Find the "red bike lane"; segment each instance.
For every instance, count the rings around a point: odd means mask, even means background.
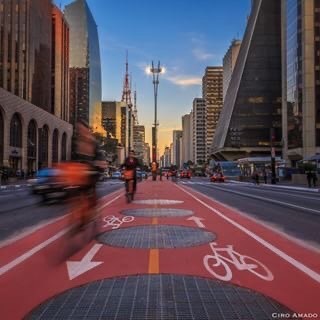
[[[103,243],[99,237],[88,243],[65,262],[57,263],[57,259],[68,244],[63,232],[67,221],[62,219],[6,247],[0,249],[1,254],[0,277],[0,308],[3,319],[21,319],[41,303],[69,289],[101,279],[113,278],[128,275],[151,274],[167,274],[190,275],[219,281],[250,289],[273,299],[295,312],[304,313],[320,314],[318,299],[320,295],[320,276],[319,253],[303,248],[275,232],[227,207],[192,190],[175,184],[169,181],[147,181],[138,185],[135,203],[127,204],[124,196],[117,193],[104,198],[104,202],[100,206],[102,217],[99,231],[103,235],[116,234],[112,244]],[[188,227],[184,230],[210,234],[213,240],[197,244],[189,243],[178,235],[174,238],[181,241],[176,247],[144,248],[136,248],[128,235],[124,242],[118,232],[129,234],[135,228],[150,226],[175,226]],[[177,209],[188,212],[188,216],[138,216],[126,217],[123,213],[130,215],[130,210],[143,211],[149,208],[154,213],[163,209]],[[133,240],[139,241],[140,235]],[[160,229],[159,233],[168,231]]]

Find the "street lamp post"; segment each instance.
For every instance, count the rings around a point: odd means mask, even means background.
[[[160,67],[160,61],[158,61],[158,65],[159,66],[155,67],[153,62],[152,60],[152,65],[149,71],[153,76],[154,96],[154,107],[155,111],[154,118],[154,131],[152,136],[153,140],[152,147],[152,160],[153,162],[157,162],[157,128],[158,124],[157,115],[157,100],[158,92],[159,78],[159,74],[163,72],[163,68]]]

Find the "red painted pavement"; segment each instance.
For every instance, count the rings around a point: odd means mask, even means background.
[[[252,289],[272,298],[296,312],[303,313],[320,313],[319,299],[320,295],[320,262],[319,253],[304,248],[258,223],[240,214],[235,210],[214,201],[190,189],[179,187],[169,181],[156,182],[148,181],[139,184],[136,199],[157,199],[180,200],[184,203],[171,205],[155,205],[127,204],[123,195],[101,210],[102,218],[108,215],[112,215],[122,218],[121,211],[126,209],[155,207],[185,209],[192,210],[196,216],[201,218],[206,230],[213,232],[217,237],[215,241],[219,248],[233,245],[235,251],[258,260],[270,270],[274,279],[267,281],[246,270],[239,271],[235,266],[229,263],[232,274],[231,282],[236,285]],[[126,275],[147,274],[149,269],[149,249],[120,248],[103,245],[91,261],[100,261],[104,263],[69,281],[66,263],[57,263],[57,259],[66,245],[66,238],[62,236],[0,276],[0,301],[1,319],[10,320],[20,319],[42,302],[57,294],[69,289],[96,280]],[[206,269],[203,262],[204,257],[212,253],[209,243],[204,245],[185,248],[167,249],[159,249],[159,273],[191,275],[216,279]],[[0,249],[0,270],[11,261],[53,236],[66,227],[66,218],[41,229],[12,244]],[[221,215],[237,223],[293,259],[314,271],[315,279],[298,269],[249,235],[224,219]],[[137,225],[146,225],[154,223],[197,227],[194,221],[187,220],[188,217],[162,218],[153,219],[136,217],[133,222],[122,224],[121,228],[127,228]],[[91,241],[68,260],[72,261],[81,260],[97,241]],[[104,204],[115,198],[116,193],[103,198]],[[106,227],[101,223],[101,231],[110,231],[111,227]]]

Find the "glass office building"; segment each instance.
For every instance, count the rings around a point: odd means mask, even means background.
[[[271,143],[270,145],[271,128],[275,130],[275,144],[277,148],[277,153],[281,152],[280,144],[281,140],[281,35],[281,2],[277,0],[253,0],[252,9],[228,89],[218,123],[212,146],[212,153],[217,159],[226,160],[233,160],[241,157],[270,155]]]
[[[79,117],[90,125],[93,131],[101,131],[101,72],[100,53],[97,26],[90,10],[85,0],[76,0],[65,7],[65,16],[69,25],[70,35],[70,66],[71,70],[76,70],[74,76],[70,75],[70,90],[74,92],[74,95],[79,95],[79,90],[88,96],[87,105],[82,105],[79,113]],[[75,105],[70,104],[70,109],[75,111],[77,99],[73,99]],[[79,80],[76,74],[80,75],[81,88],[79,88]],[[82,76],[87,73],[87,77]],[[87,72],[83,71],[87,68]]]
[[[295,166],[298,161],[313,155],[320,150],[320,0],[283,0],[282,3],[283,65],[283,118],[283,154],[289,165]]]

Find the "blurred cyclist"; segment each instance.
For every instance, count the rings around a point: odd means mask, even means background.
[[[97,214],[96,209],[97,200],[96,193],[96,183],[98,179],[98,171],[93,162],[96,152],[96,141],[85,122],[79,121],[76,126],[75,144],[78,161],[63,162],[58,165],[64,179],[68,196],[72,205],[71,223],[80,229],[86,226],[89,222],[94,220]]]
[[[129,155],[125,160],[122,166],[123,169],[124,167],[124,173],[126,192],[127,200],[129,203],[132,199],[133,200],[136,189],[137,179],[136,174],[136,170],[139,165],[139,161],[138,160],[134,155],[134,150],[130,150]]]

